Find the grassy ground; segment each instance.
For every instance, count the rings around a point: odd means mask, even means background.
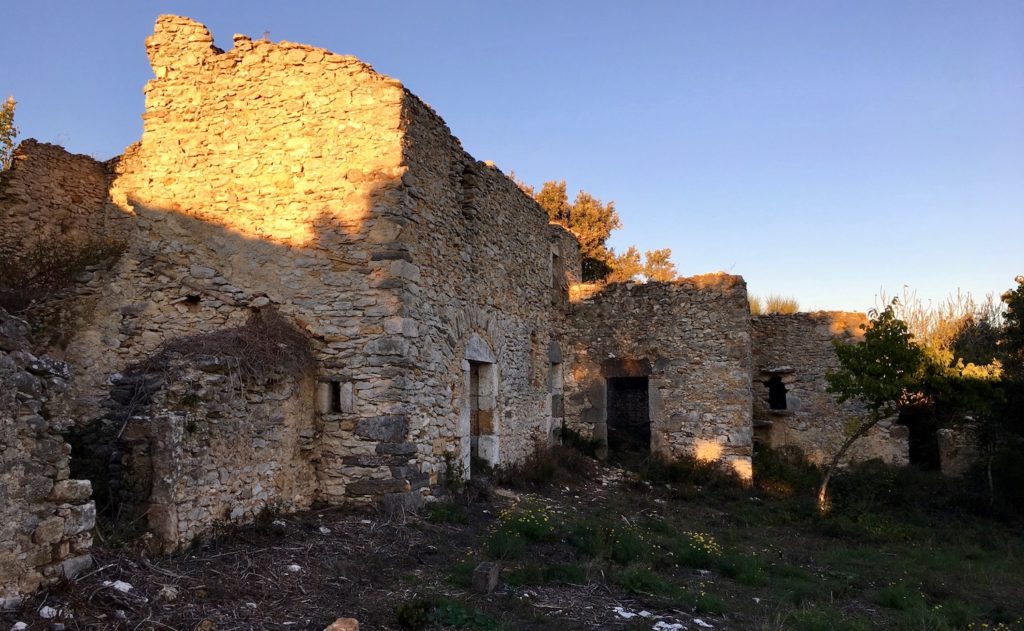
[[[646,462],[637,472],[611,468],[562,452],[505,477],[517,488],[472,489],[468,495],[430,504],[424,514],[399,520],[342,511],[323,511],[272,519],[172,558],[150,559],[127,550],[99,550],[99,572],[41,596],[5,622],[23,620],[43,627],[35,611],[47,604],[59,610],[67,628],[211,629],[230,628],[321,629],[339,616],[357,617],[365,629],[420,628],[510,629],[915,629],[1024,629],[1024,530],[1019,526],[893,497],[902,486],[884,480],[866,491],[856,481],[837,484],[835,512],[823,519],[815,514],[808,489],[814,471],[766,462],[761,486],[743,490],[694,463],[672,468]],[[473,568],[487,559],[501,566],[499,588],[489,595],[471,590]],[[125,580],[134,588],[127,595],[102,583]],[[903,483],[928,495],[926,482]]]

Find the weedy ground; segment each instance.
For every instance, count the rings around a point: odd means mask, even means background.
[[[1019,524],[935,505],[934,497],[911,502],[904,495],[936,493],[932,482],[883,469],[836,484],[835,511],[823,518],[813,511],[814,470],[770,455],[761,457],[762,482],[748,489],[698,463],[639,462],[626,469],[599,463],[561,447],[517,469],[491,476],[505,485],[468,484],[462,493],[431,503],[418,515],[390,516],[336,509],[265,518],[251,527],[229,531],[178,556],[151,558],[129,548],[99,549],[94,573],[39,595],[15,615],[0,615],[8,627],[18,619],[46,629],[55,619],[69,629],[322,629],[338,617],[356,617],[365,629],[638,629],[675,628],[698,629],[895,630],[1024,629],[1024,531]],[[499,587],[490,595],[472,591],[472,571],[481,561],[496,561],[501,566]],[[58,610],[58,617],[44,623],[36,612],[45,605]],[[134,586],[127,594],[103,583],[118,579]]]

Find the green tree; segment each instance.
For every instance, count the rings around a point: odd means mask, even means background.
[[[16,138],[18,134],[18,130],[14,125],[14,117],[16,102],[11,95],[0,107],[0,171],[10,167]]]
[[[895,309],[899,302],[895,300],[882,311],[872,310],[869,314],[871,322],[865,329],[864,339],[855,344],[845,344],[837,340],[833,342],[841,368],[826,375],[829,391],[837,395],[839,402],[854,399],[859,401],[867,408],[864,416],[854,419],[846,429],[846,438],[830,462],[818,491],[818,508],[823,513],[829,509],[828,486],[843,457],[857,440],[866,434],[882,420],[897,413],[900,407],[918,387],[925,358],[923,351],[915,344],[906,323],[895,316]]]
[[[674,263],[670,260],[671,251],[668,247],[663,249],[653,250],[645,252],[645,261],[643,273],[649,281],[662,282],[668,282],[674,280],[678,274]]]
[[[635,246],[630,246],[624,253],[615,255],[611,265],[612,270],[607,278],[607,282],[626,282],[631,280],[637,276],[644,273],[644,266],[641,259],[641,255]]]
[[[547,213],[550,221],[566,228],[576,236],[580,244],[582,263],[583,281],[593,281],[603,279],[610,273],[614,256],[605,244],[612,231],[621,228],[621,222],[612,202],[605,203],[585,191],[579,191],[574,201],[570,205],[565,180],[545,182],[534,198]]]

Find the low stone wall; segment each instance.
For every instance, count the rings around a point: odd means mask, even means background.
[[[241,378],[232,357],[205,356],[190,360],[174,356],[165,367],[121,376],[112,389],[111,414],[105,421],[108,440],[118,442],[108,475],[112,517],[129,532],[145,529],[153,534],[160,550],[171,552],[220,524],[252,522],[263,510],[290,512],[308,508],[318,495],[316,461],[319,432],[314,406],[316,382],[311,375],[301,379],[277,375],[254,382]]]
[[[751,367],[750,321],[745,282],[741,277],[715,273],[666,283],[595,285],[578,285],[573,289],[572,356],[565,383],[565,424],[582,434],[607,441],[608,430],[607,383],[608,378],[647,378],[652,451],[672,459],[685,455],[726,463],[744,478],[750,478],[752,448],[750,371]]]
[[[68,424],[62,396],[71,377],[66,364],[31,354],[27,343],[29,325],[0,309],[0,610],[17,603],[19,598],[43,585],[54,583],[63,576],[72,577],[90,566],[91,531],[95,520],[95,505],[90,501],[91,489],[88,481],[69,479],[69,448],[61,434]]]
[[[863,407],[852,400],[840,404],[827,390],[826,372],[840,368],[831,340],[853,343],[862,338],[863,332],[860,327],[868,322],[865,314],[845,312],[816,312],[757,316],[753,318],[753,354],[754,422],[758,438],[773,447],[796,446],[810,461],[826,462],[845,440],[845,426],[854,418],[864,413]],[[908,430],[892,420],[885,420],[856,442],[848,453],[848,461],[878,458],[893,464],[908,464]],[[772,401],[773,388],[776,400]]]

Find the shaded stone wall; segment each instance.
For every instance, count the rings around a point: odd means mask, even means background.
[[[865,314],[844,312],[816,312],[786,315],[778,314],[753,317],[754,395],[754,420],[759,438],[775,448],[790,445],[797,447],[812,461],[824,462],[838,449],[845,437],[844,428],[850,419],[864,413],[864,408],[852,400],[839,405],[834,396],[827,392],[826,372],[840,368],[832,343],[833,338],[850,344],[857,341],[864,335],[859,326],[868,324]],[[877,458],[896,464],[906,464],[908,460],[908,434],[905,427],[886,419],[854,444],[849,453],[849,461]],[[770,409],[767,383],[776,376],[785,388],[785,409]]]
[[[405,331],[402,343],[415,375],[408,383],[406,407],[421,469],[436,481],[446,451],[467,467],[470,450],[470,360],[489,365],[480,407],[488,419],[479,439],[486,459],[501,466],[520,460],[549,435],[552,422],[552,396],[549,385],[552,342],[557,348],[556,325],[564,315],[568,285],[579,279],[579,257],[576,239],[560,228],[549,226],[545,212],[494,166],[477,161],[467,154],[439,116],[412,94],[406,96],[405,122],[406,130],[407,190],[414,201],[405,238],[417,273],[402,289],[405,314],[415,325],[414,336]]]
[[[725,463],[745,478],[750,478],[752,441],[750,372],[751,368],[750,321],[745,282],[740,277],[718,274],[683,279],[670,283],[579,285],[573,291],[572,345],[571,370],[567,371],[565,386],[566,425],[579,432],[605,441],[607,437],[607,379],[613,377],[649,377],[648,403],[651,422],[651,451],[669,458],[689,455]]]
[[[90,566],[91,531],[95,520],[95,505],[90,501],[91,489],[88,481],[70,479],[69,460],[70,450],[61,433],[69,424],[63,397],[70,375],[66,364],[31,354],[28,344],[28,324],[0,309],[0,609],[16,604],[20,596],[66,576],[72,577]]]
[[[42,246],[55,248],[57,242],[78,242],[99,237],[118,238],[126,227],[123,213],[109,203],[107,193],[109,181],[107,166],[85,155],[70,154],[61,147],[27,139],[15,149],[11,168],[0,173],[0,251],[16,254]],[[54,256],[62,253],[53,249]]]
[[[312,378],[274,375],[250,383],[239,374],[231,357],[206,356],[196,360],[174,359],[160,369],[124,376],[115,383],[111,414],[106,420],[107,440],[118,445],[110,474],[112,513],[124,529],[152,532],[161,550],[172,551],[219,524],[250,522],[265,510],[288,512],[308,508],[317,495],[318,419],[313,406],[315,382]]]

